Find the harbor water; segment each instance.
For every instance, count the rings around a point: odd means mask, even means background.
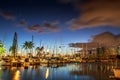
[[[26,67],[16,67],[4,66],[0,66],[0,80],[110,80],[109,76],[113,75],[113,68],[118,67],[120,66],[118,63],[117,66],[114,62],[112,63],[108,63],[110,62],[104,63],[97,62],[95,63],[77,63],[61,64],[53,64],[51,65],[43,64]]]

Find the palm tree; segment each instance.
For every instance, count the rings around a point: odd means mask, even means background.
[[[37,56],[40,57],[40,56],[43,52],[44,48],[44,46],[40,47],[36,47],[36,49],[35,49],[37,53]]]
[[[26,53],[30,53],[31,53],[34,46],[34,43],[31,41],[25,41],[25,44],[24,42],[23,47],[26,51]],[[28,51],[29,49],[29,52]]]
[[[40,47],[36,47],[35,51],[38,53],[40,51]]]
[[[30,53],[31,53],[34,46],[34,45],[33,41],[29,41],[28,43],[28,47],[30,51]]]
[[[26,51],[27,54],[28,52],[29,47],[28,49],[29,44],[26,40],[23,44],[23,47]]]

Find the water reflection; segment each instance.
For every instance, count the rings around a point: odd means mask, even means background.
[[[47,68],[45,76],[46,80],[47,79],[49,75],[49,68]]]
[[[87,79],[85,78],[92,80],[105,80],[109,79],[109,76],[113,74],[113,73],[112,69],[116,66],[114,64],[104,63],[86,63],[88,64],[82,63],[84,64],[74,64],[75,68],[73,67],[74,68],[70,71],[70,75],[82,77],[83,79]]]
[[[13,78],[13,80],[20,80],[20,72],[21,71],[17,70],[14,75]]]
[[[1,66],[0,67],[0,80],[1,80],[2,76],[3,76],[3,72]]]
[[[109,76],[114,74],[113,73],[112,69],[116,66],[115,65],[114,63],[80,63],[76,64],[76,63],[74,64],[64,64],[56,65],[58,64],[52,65],[43,65],[37,66],[21,67],[15,67],[5,66],[1,66],[0,73],[0,80],[109,80]],[[118,66],[120,66],[119,63]]]

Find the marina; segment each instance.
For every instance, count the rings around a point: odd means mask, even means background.
[[[105,60],[98,60],[100,61],[93,59],[94,60],[82,59],[73,58],[71,59],[66,59],[66,57],[61,58],[55,57],[48,58],[32,57],[25,57],[19,56],[14,58],[10,56],[6,56],[8,57],[1,58],[0,65],[0,69],[1,75],[0,79],[3,80],[38,80],[85,80],[119,80],[120,78],[120,60],[116,58],[117,59],[108,60],[110,59],[103,61]],[[7,78],[4,76],[8,76]]]
[[[15,57],[15,58],[11,56],[6,56],[8,57],[1,58],[0,65],[5,66],[28,66],[33,65],[48,64],[62,64],[66,63],[64,64],[69,63],[90,63],[101,62],[105,62],[103,63],[107,62],[110,63],[108,62],[112,63],[110,62],[115,62],[116,64],[120,62],[120,59],[115,58],[113,59],[109,59],[111,58],[108,59],[104,59],[106,60],[102,59],[97,60],[99,59],[88,59],[90,58],[86,59],[88,58],[84,59],[80,58],[79,59],[75,58],[77,57],[71,58],[66,59],[64,56],[60,57],[48,57],[50,58],[44,57],[45,58],[37,57],[25,57],[21,56]]]
[[[97,62],[93,63],[70,63],[58,65],[57,64],[51,65],[42,64],[38,65],[34,65],[26,67],[24,66],[19,67],[9,66],[0,66],[0,79],[3,80],[9,80],[7,79],[12,80],[116,80],[114,79],[116,78],[112,79],[108,76],[114,76],[113,69],[116,65],[113,63],[104,63]],[[118,65],[120,66],[120,62]]]
[[[120,80],[120,0],[0,0],[0,80]]]

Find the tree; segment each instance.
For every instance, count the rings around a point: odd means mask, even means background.
[[[37,53],[40,51],[40,47],[36,47],[36,49],[35,49]]]
[[[2,42],[0,40],[0,54],[4,54],[5,52],[5,48],[3,46]]]
[[[28,53],[28,48],[29,50],[28,46],[29,46],[27,41],[26,40],[23,44],[23,48],[27,51],[25,52]]]
[[[38,47],[36,48],[37,54],[37,55],[39,58],[42,53],[43,53],[44,47],[42,46],[43,47]]]
[[[23,47],[26,51],[26,53],[28,53],[28,49],[30,54],[34,46],[34,43],[31,41],[25,41],[25,43],[23,43]]]
[[[33,41],[29,41],[28,44],[29,46],[28,47],[30,51],[30,53],[31,53],[34,46],[34,45]]]

